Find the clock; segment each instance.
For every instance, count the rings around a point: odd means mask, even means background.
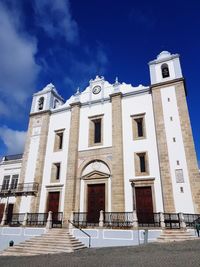
[[[93,94],[97,94],[100,93],[101,89],[101,86],[98,85],[92,88],[94,89],[92,90]]]

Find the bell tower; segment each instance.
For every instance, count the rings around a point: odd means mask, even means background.
[[[172,54],[167,51],[163,51],[156,57],[158,58],[154,60],[149,62],[150,74],[151,84],[155,84],[170,81],[176,79],[183,78],[178,54]]]
[[[185,82],[182,73],[178,54],[172,54],[166,51],[164,51],[159,54],[155,60],[149,62],[151,85],[152,99],[155,123],[155,129],[157,140],[157,146],[158,150],[160,171],[164,209],[164,212],[181,212],[185,213],[193,211],[195,213],[200,213],[200,178],[194,144],[190,121],[187,104],[185,91]],[[182,203],[188,203],[183,206]]]
[[[32,107],[31,107],[29,123],[26,140],[24,153],[23,156],[21,174],[20,179],[20,183],[24,184],[31,183],[38,183],[38,189],[37,196],[31,196],[19,198],[17,200],[16,211],[25,210],[28,212],[37,213],[39,209],[40,196],[41,192],[41,185],[43,176],[43,172],[46,150],[47,141],[49,128],[49,123],[51,114],[51,110],[56,109],[60,105],[64,104],[64,101],[57,91],[53,84],[48,84],[45,88],[38,92],[33,95]]]

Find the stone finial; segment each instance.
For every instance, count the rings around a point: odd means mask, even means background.
[[[133,227],[136,228],[138,227],[138,220],[136,210],[133,210]]]
[[[28,213],[25,213],[22,225],[23,226],[25,227],[27,225],[28,217]]]
[[[52,227],[52,213],[54,212],[50,211],[49,210],[48,215],[46,227],[46,229],[51,229]]]
[[[104,212],[102,209],[100,212],[99,223],[99,227],[103,227],[104,223]]]
[[[164,216],[163,212],[160,212],[160,225],[162,229],[166,229],[165,228]]]
[[[179,213],[180,227],[181,229],[186,230],[186,225],[183,213]]]

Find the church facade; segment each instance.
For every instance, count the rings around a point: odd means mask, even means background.
[[[0,164],[1,203],[0,213],[10,206],[11,213],[31,213],[62,212],[65,223],[70,217],[72,212],[86,212],[88,222],[98,222],[100,210],[107,212],[131,212],[136,210],[139,220],[143,213],[161,212],[178,213],[200,213],[200,178],[186,100],[186,90],[179,59],[179,55],[164,51],[159,54],[157,58],[149,63],[151,85],[134,87],[130,84],[120,83],[117,79],[112,85],[102,77],[97,76],[94,80],[90,80],[87,88],[80,93],[78,89],[76,94],[65,102],[52,84],[47,85],[44,89],[34,94],[32,104],[24,152],[22,156],[5,157]],[[7,195],[7,191],[16,193]]]

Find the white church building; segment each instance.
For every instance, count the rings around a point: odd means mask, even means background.
[[[6,209],[8,221],[12,219],[12,214],[37,213],[45,214],[49,211],[62,213],[62,220],[65,225],[71,217],[71,213],[82,215],[85,221],[92,224],[99,223],[100,210],[111,214],[136,212],[138,223],[146,222],[151,219],[151,214],[163,212],[168,213],[200,214],[200,179],[186,99],[186,89],[178,55],[163,50],[154,61],[149,62],[151,84],[147,86],[140,85],[136,87],[119,81],[111,83],[102,77],[96,76],[81,93],[79,90],[65,102],[59,94],[53,84],[49,84],[43,89],[33,95],[26,141],[23,155],[5,156],[0,164],[0,221]]]

